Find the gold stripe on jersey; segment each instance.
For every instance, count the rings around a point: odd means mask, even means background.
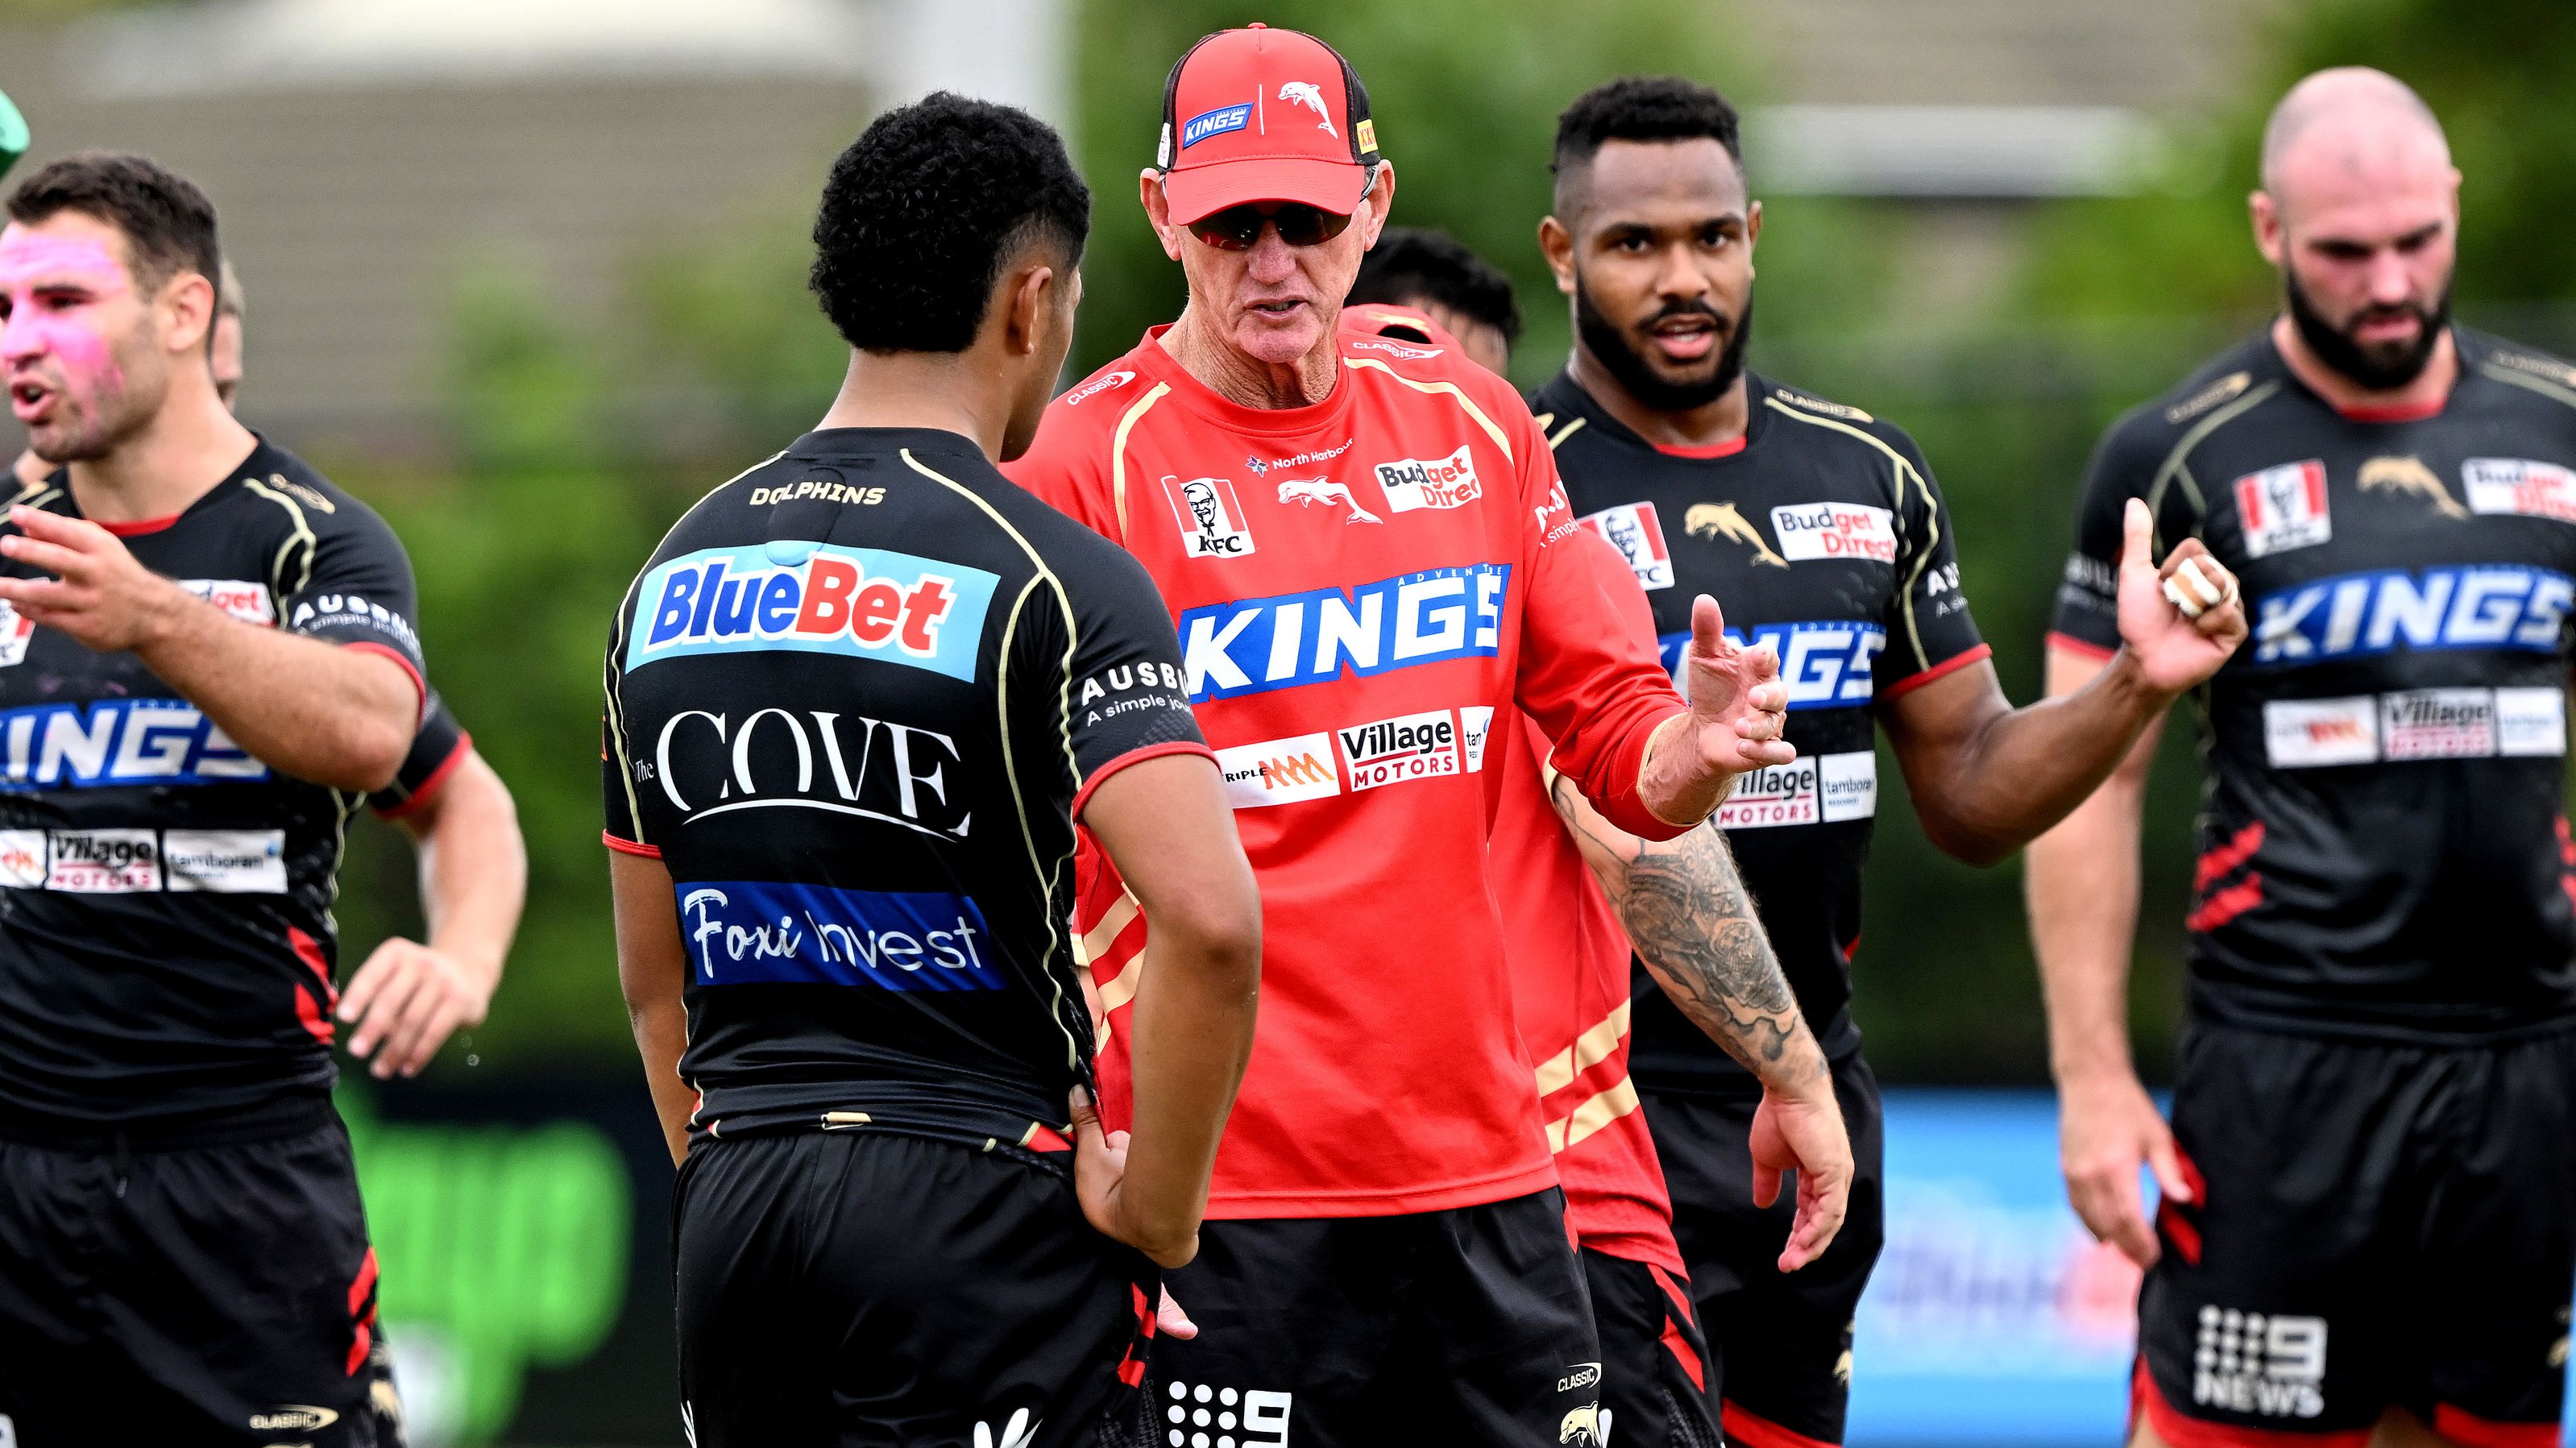
[[[1543,1097],[1569,1086],[1582,1072],[1610,1056],[1630,1029],[1631,1003],[1623,1000],[1608,1016],[1579,1035],[1571,1045],[1537,1067],[1535,1074],[1538,1093]]]
[[[1902,453],[1869,432],[1846,423],[1791,408],[1776,396],[1765,396],[1765,403],[1781,415],[1812,426],[1843,432],[1878,449],[1892,462],[1896,487],[1895,507],[1891,513],[1891,527],[1900,533],[1904,527],[1903,499],[1906,478],[1911,477],[1926,503],[1928,534],[1918,551],[1913,573],[1900,582],[1899,601],[1914,658],[1919,661],[1925,657],[1914,605],[1916,589],[1938,545],[1940,534],[1940,509],[1927,480]]]
[[[1563,428],[1548,436],[1547,441],[1552,452],[1557,449],[1571,436],[1587,424],[1588,418],[1577,416],[1567,423]]]
[[[1036,573],[1014,601],[1001,642],[997,672],[997,721],[1006,775],[1032,868],[1044,899],[1055,901],[1058,874],[1071,853],[1059,857],[1053,870],[1041,861],[1012,750],[1008,695],[1010,646],[1024,603],[1041,581],[1052,590],[1065,623],[1066,643],[1059,670],[1059,741],[1070,777],[1078,786],[1081,775],[1071,736],[1073,660],[1078,649],[1078,622],[1065,587],[1037,549],[985,499],[920,462],[907,447],[898,452],[910,469],[937,482],[974,505],[1014,541],[1030,561]],[[1049,1013],[1068,1042],[1068,1069],[1080,1068],[1080,1045],[1065,1023],[1062,974],[1051,967],[1060,944],[1056,912],[1051,904],[1047,911],[1048,945],[1044,958],[1052,993]]]
[[[1125,449],[1128,436],[1143,414],[1171,390],[1169,384],[1159,381],[1123,413],[1113,435],[1112,450],[1112,473],[1113,495],[1121,543],[1126,543],[1129,530],[1125,465]]]
[[[1425,383],[1405,377],[1383,361],[1367,358],[1344,358],[1344,365],[1377,370],[1408,387],[1427,394],[1446,394],[1452,397],[1487,434],[1502,451],[1507,461],[1515,461],[1507,436],[1480,407],[1455,384],[1447,381]]]
[[[2576,407],[2576,391],[2553,383],[2530,371],[2517,369],[2510,365],[2499,365],[2495,360],[2481,360],[2476,370],[2491,378],[2546,396],[2572,407]]]
[[[2195,536],[2208,512],[2206,497],[2189,470],[2186,458],[2191,450],[2221,427],[2272,397],[2282,388],[2279,379],[2271,379],[2250,390],[2233,402],[2206,416],[2179,439],[2154,476],[2144,500],[2150,510],[2153,548],[2159,552],[2169,545],[2161,534],[2161,504],[2168,486],[2179,481],[2193,506]]]
[[[287,512],[295,530],[272,558],[270,583],[282,610],[285,598],[309,584],[318,543],[300,504],[281,490],[272,489],[255,478],[244,478],[244,486],[256,494],[275,502]],[[305,546],[303,576],[292,590],[284,585],[283,573],[288,552],[299,543]]]
[[[1123,886],[1120,895],[1097,923],[1073,942],[1076,962],[1087,967],[1090,962],[1101,959],[1118,936],[1140,914],[1140,903]]]
[[[1552,1153],[1561,1153],[1637,1109],[1641,1101],[1631,1078],[1623,1076],[1617,1083],[1587,1100],[1566,1116],[1547,1124],[1546,1131]]]

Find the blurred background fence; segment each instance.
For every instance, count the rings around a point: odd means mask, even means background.
[[[811,424],[839,381],[843,352],[802,288],[810,210],[827,163],[880,107],[943,85],[1026,104],[1068,129],[1098,197],[1076,373],[1117,354],[1182,297],[1133,200],[1170,59],[1203,31],[1256,18],[1325,35],[1361,69],[1399,179],[1398,221],[1447,228],[1515,275],[1529,322],[1514,376],[1533,385],[1562,364],[1569,324],[1535,248],[1554,113],[1591,83],[1628,71],[1680,72],[1715,83],[1745,108],[1752,190],[1766,202],[1754,367],[1901,422],[1920,438],[1955,508],[1966,587],[2013,696],[2032,698],[2076,481],[2101,427],[2261,321],[2274,294],[2243,221],[2261,116],[2291,77],[2325,63],[2372,62],[2414,82],[2446,120],[2467,184],[2458,296],[2464,318],[2543,347],[2576,352],[2576,9],[2558,0],[2167,0],[1278,0],[255,0],[140,7],[95,0],[0,0],[0,81],[33,122],[36,160],[88,145],[144,149],[198,178],[216,199],[249,302],[245,416],[383,510],[412,549],[433,676],[517,795],[533,864],[529,916],[489,1023],[406,1087],[352,1097],[396,1326],[427,1442],[670,1443],[666,1185],[616,991],[597,827],[597,661],[609,609],[664,528],[689,501]],[[2050,1174],[2045,1099],[1942,1093],[1891,1114],[1891,1149],[1957,1140],[1967,1176],[1925,1168],[1935,1237],[1900,1235],[1861,1328],[1854,1444],[1932,1442],[1912,1332],[1994,1321],[2091,1416],[2028,1421],[2010,1442],[2106,1443],[2117,1431],[2125,1285],[2081,1249]],[[1881,1076],[1899,1085],[2004,1089],[2045,1085],[2043,1027],[2013,865],[1970,871],[1927,847],[1888,768],[1856,1005]],[[2153,1079],[2170,1059],[2195,780],[2187,728],[2171,730],[2150,802],[2147,913],[2132,996],[2139,1058]],[[355,836],[339,914],[348,958],[418,924],[407,846],[375,826]],[[2043,1244],[2007,1292],[1946,1248],[1960,1240]]]

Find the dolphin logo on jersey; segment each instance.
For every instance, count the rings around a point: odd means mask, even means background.
[[[1291,102],[1312,109],[1319,117],[1319,127],[1329,134],[1338,135],[1332,124],[1325,99],[1319,87],[1312,83],[1300,81],[1288,81],[1281,86],[1277,98],[1285,102]]]
[[[1605,1442],[1603,1416],[1596,1403],[1575,1409],[1567,1413],[1561,1421],[1559,1443],[1565,1445],[1573,1445],[1577,1448],[1600,1448]]]
[[[2382,457],[2367,460],[2359,470],[2359,485],[2365,491],[2386,491],[2410,494],[2423,500],[2447,517],[2465,520],[2469,512],[2453,498],[2439,476],[2415,456]]]
[[[1365,522],[1375,524],[1383,521],[1358,503],[1346,485],[1323,478],[1308,480],[1283,480],[1278,486],[1278,501],[1283,505],[1293,501],[1309,507],[1319,504],[1326,506],[1347,505],[1351,512],[1345,524]]]
[[[1711,538],[1724,537],[1745,544],[1754,550],[1757,564],[1786,568],[1789,564],[1768,546],[1754,527],[1742,517],[1735,503],[1703,504],[1690,506],[1685,515],[1685,531],[1688,536]]]

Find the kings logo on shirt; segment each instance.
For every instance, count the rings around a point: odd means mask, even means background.
[[[1503,606],[1512,573],[1511,565],[1484,563],[1401,575],[1357,586],[1219,603],[1186,610],[1178,619],[1189,696],[1193,704],[1338,679],[1346,666],[1357,677],[1499,651]]]
[[[774,541],[766,545],[698,550],[653,567],[638,590],[625,667],[630,671],[663,659],[738,652],[779,650],[829,653],[896,663],[970,681],[974,677],[983,623],[999,579],[986,571],[893,551],[822,546],[799,541]]]
[[[1627,562],[1642,588],[1655,590],[1673,587],[1675,571],[1654,504],[1642,501],[1606,509],[1580,517],[1577,524],[1606,540]]]
[[[1160,480],[1181,533],[1185,550],[1191,558],[1232,558],[1246,556],[1256,551],[1240,501],[1229,478],[1203,477],[1183,481],[1170,474]]]
[[[2332,534],[2324,462],[2312,459],[2264,469],[2235,479],[2233,489],[2247,554],[2255,558],[2330,541]]]

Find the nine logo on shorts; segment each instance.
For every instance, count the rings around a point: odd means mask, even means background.
[[[2193,1392],[2195,1405],[2273,1417],[2316,1418],[2325,1409],[2322,1387],[2326,1369],[2328,1325],[2323,1317],[2255,1314],[2207,1304],[2200,1309]]]

